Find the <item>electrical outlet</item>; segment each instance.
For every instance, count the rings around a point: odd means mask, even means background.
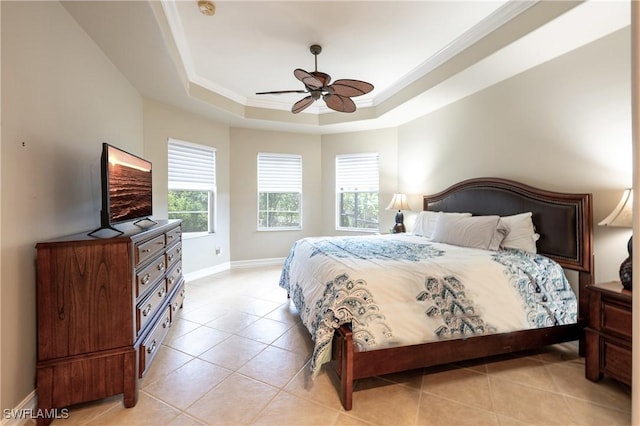
[[[217,247],[216,246],[215,251],[216,256],[217,256],[221,255],[221,248],[219,247]]]

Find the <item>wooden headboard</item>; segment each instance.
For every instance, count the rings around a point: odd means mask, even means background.
[[[476,178],[460,182],[437,194],[424,196],[423,203],[423,210],[455,212],[468,212],[474,215],[494,215],[505,216],[532,211],[532,218],[536,231],[540,236],[537,245],[538,252],[551,258],[567,269],[579,271],[579,296],[580,302],[579,310],[583,317],[587,314],[588,301],[583,287],[593,282],[592,207],[592,194],[559,193],[536,188],[514,181],[498,178]]]

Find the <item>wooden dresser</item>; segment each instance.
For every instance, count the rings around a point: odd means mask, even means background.
[[[63,407],[123,393],[125,407],[133,407],[137,402],[138,381],[147,371],[185,297],[182,263],[181,224],[179,220],[164,220],[149,228],[132,230],[119,237],[99,239],[79,234],[37,244],[37,385],[38,409],[44,410]],[[50,419],[38,419],[38,424],[48,424]]]
[[[606,283],[587,286],[590,295],[589,308],[590,313],[589,325],[585,330],[586,345],[585,360],[585,375],[589,380],[598,381],[604,374],[631,386],[632,340],[632,293],[624,289],[619,282]]]

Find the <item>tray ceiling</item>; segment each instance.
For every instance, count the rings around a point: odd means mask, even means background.
[[[197,1],[134,1],[125,2],[91,1],[63,2],[64,6],[132,83],[145,96],[240,126],[321,133],[360,130],[398,125],[411,120],[629,25],[629,2],[442,1],[215,1],[215,15],[207,16],[200,12]],[[308,51],[311,44],[321,44],[322,52],[318,57],[318,70],[330,74],[334,80],[342,78],[360,79],[373,83],[375,88],[370,94],[355,98],[358,109],[355,113],[338,113],[317,102],[300,114],[291,114],[290,107],[305,94],[254,95],[261,91],[304,89],[303,85],[293,75],[294,68],[314,71],[314,56]]]

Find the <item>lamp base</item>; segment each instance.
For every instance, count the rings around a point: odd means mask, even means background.
[[[395,219],[395,225],[393,229],[393,233],[403,233],[407,231],[403,222],[404,217],[402,212],[400,211],[399,210],[396,214]]]
[[[396,223],[393,228],[393,233],[405,233],[406,231],[405,225],[402,223]]]
[[[624,288],[625,289],[631,291],[632,289],[632,236],[628,243],[628,249],[629,257],[624,260],[621,265],[619,270],[620,280]]]

